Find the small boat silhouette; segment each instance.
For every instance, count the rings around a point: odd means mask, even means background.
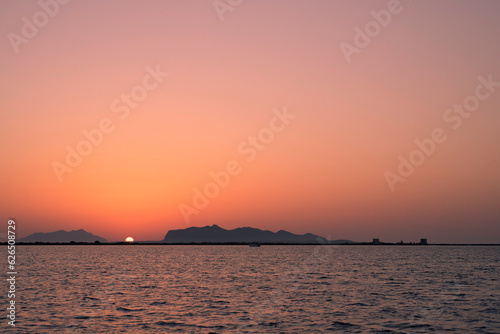
[[[249,247],[260,247],[260,244],[255,242],[253,242],[249,244]]]

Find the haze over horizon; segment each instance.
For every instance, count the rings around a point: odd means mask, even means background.
[[[311,233],[334,239],[368,241],[375,237],[388,242],[428,240],[432,243],[500,243],[500,43],[500,1],[397,1],[244,1],[221,14],[210,1],[149,1],[147,6],[131,0],[102,2],[93,0],[62,3],[35,32],[26,27],[44,10],[38,2],[0,2],[0,90],[0,146],[3,162],[0,166],[0,219],[15,218],[19,239],[36,232],[83,229],[111,241],[121,241],[130,235],[136,240],[161,240],[168,230],[216,224],[226,229],[248,226],[273,231],[284,230],[298,234]],[[391,10],[391,15],[369,41],[360,36],[357,31]]]

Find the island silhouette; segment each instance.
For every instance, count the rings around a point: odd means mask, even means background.
[[[77,242],[93,243],[97,242],[106,243],[107,240],[99,236],[97,236],[82,229],[69,231],[59,230],[54,232],[42,233],[43,232],[34,233],[24,238],[19,239],[18,242],[23,243],[46,242],[53,243],[58,242],[62,243]]]
[[[327,239],[317,235],[309,233],[301,235],[282,230],[275,232],[249,227],[244,227],[228,230],[215,225],[200,227],[190,227],[185,229],[171,230],[166,234],[163,243],[254,243],[291,243],[298,244],[302,243],[306,244],[317,243],[325,244],[330,242]],[[341,240],[341,242],[346,242],[346,240]]]

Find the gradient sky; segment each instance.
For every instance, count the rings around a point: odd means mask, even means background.
[[[62,6],[35,35],[13,49],[8,33],[22,36],[23,16],[31,23],[41,8],[37,1],[0,1],[0,150],[0,212],[6,228],[10,216],[17,220],[19,238],[35,232],[83,229],[113,241],[132,236],[137,240],[161,240],[169,229],[217,224],[225,228],[246,226],[299,233],[310,232],[336,239],[399,241],[416,241],[425,237],[434,242],[500,243],[500,87],[455,131],[442,119],[445,111],[474,93],[480,75],[500,81],[500,1],[401,1],[401,10],[348,64],[340,47],[342,42],[354,44],[355,26],[363,28],[373,19],[369,12],[387,9],[389,1],[244,1],[220,18],[211,1],[72,1]],[[231,159],[240,162],[242,171],[187,224],[180,213],[179,204],[192,205],[194,188],[202,188],[210,179],[209,172],[222,170]],[[400,155],[407,158],[416,147],[415,140],[429,138],[434,128],[443,128],[448,138],[392,193],[384,174],[397,171]],[[115,127],[81,164],[59,182],[51,164],[65,161],[67,145],[73,148],[84,138],[82,131],[95,128],[107,117]],[[249,163],[238,151],[239,144],[269,125],[274,110],[285,108],[296,117]],[[147,66],[170,73],[124,120],[110,108],[113,101],[143,82]]]

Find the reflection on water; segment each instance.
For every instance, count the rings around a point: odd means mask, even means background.
[[[425,333],[432,331],[500,333],[500,247],[335,246],[263,246],[259,248],[244,246],[125,246],[19,246],[18,258],[17,330],[21,333],[89,333],[93,332],[158,333],[316,333],[328,332],[349,333]]]

